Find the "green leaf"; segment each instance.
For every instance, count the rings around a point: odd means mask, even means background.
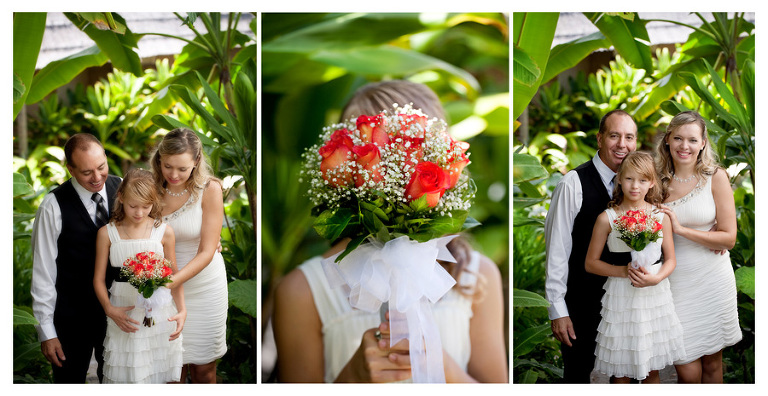
[[[24,310],[14,307],[13,310],[13,326],[24,325],[35,325],[39,324],[39,323],[32,314]]]
[[[514,81],[518,82],[524,86],[531,87],[538,81],[541,74],[541,70],[532,58],[526,54],[524,50],[515,47],[513,50],[513,75]]]
[[[549,302],[545,298],[538,294],[530,291],[518,289],[513,289],[513,307],[546,307],[550,306]]]
[[[313,227],[320,236],[330,241],[333,241],[339,237],[352,219],[353,213],[349,208],[340,208],[335,210],[327,210],[321,213],[314,221]]]
[[[26,92],[26,87],[24,83],[18,75],[14,72],[13,79],[13,101],[14,105]]]
[[[13,49],[12,58],[14,75],[21,81],[21,84],[27,88],[22,94],[20,98],[14,102],[13,113],[15,119],[25,102],[31,87],[38,57],[40,50],[45,29],[46,17],[46,13],[17,12],[13,14]]]
[[[388,45],[371,48],[360,48],[353,51],[346,50],[332,51],[319,51],[310,55],[308,59],[342,68],[353,73],[368,75],[408,75],[427,70],[442,70],[453,76],[465,87],[470,91],[471,96],[475,96],[480,88],[478,81],[469,73],[462,69],[437,58],[415,51]]]
[[[532,13],[513,13],[513,47],[522,51],[542,70],[546,70],[551,46],[559,16],[559,13],[547,13],[536,12]],[[520,83],[516,78],[513,82],[513,119],[517,119],[521,115],[536,93],[541,82],[541,76],[538,81],[530,86]]]
[[[258,286],[256,281],[251,279],[238,279],[228,283],[228,297],[230,305],[237,307],[245,313],[256,319],[258,306],[257,302],[258,296]]]
[[[593,52],[599,49],[610,47],[610,42],[600,31],[595,33],[582,37],[576,39],[569,42],[557,45],[551,50],[544,75],[541,81],[545,83],[555,77],[562,72],[575,66]]]
[[[518,334],[515,335],[514,340],[513,357],[522,356],[532,351],[539,344],[547,340],[552,333],[550,324],[546,323],[538,326],[528,328]]]
[[[346,249],[336,258],[334,262],[339,262],[350,253],[355,249],[371,235],[366,233],[366,235],[362,235],[354,238],[348,243]]]
[[[636,68],[645,69],[649,75],[653,72],[653,66],[650,48],[650,40],[645,26],[645,22],[638,18],[633,19],[631,21],[621,16],[610,15],[603,13],[583,13],[594,24],[613,45],[616,50],[625,60]]]
[[[736,283],[738,290],[747,295],[754,300],[755,298],[755,267],[741,267],[735,271]]]
[[[14,371],[20,370],[27,366],[31,362],[37,359],[42,355],[40,347],[40,342],[35,342],[17,346],[14,344],[13,353],[13,363]]]
[[[513,156],[513,183],[518,184],[524,182],[549,176],[549,174],[545,168],[541,165],[537,157],[528,154],[514,153]]]
[[[27,195],[34,193],[34,189],[32,187],[27,181],[25,177],[21,173],[13,172],[13,196],[16,197]]]
[[[137,47],[136,38],[126,27],[124,34],[120,34],[110,30],[101,30],[87,20],[74,13],[64,12],[65,16],[79,29],[88,35],[107,56],[110,60],[115,68],[131,73],[137,76],[142,75],[141,61],[137,53],[131,49]],[[125,21],[117,14],[112,14],[116,22],[125,25]]]
[[[32,87],[26,101],[27,104],[31,104],[36,103],[41,100],[56,89],[69,83],[86,69],[91,67],[102,66],[107,62],[108,58],[97,46],[93,46],[80,52],[50,63],[37,73],[33,80]]]
[[[277,27],[276,19],[288,18],[278,23],[284,26],[278,29],[286,32],[263,45],[264,51],[309,53],[324,50],[339,50],[353,52],[361,48],[384,44],[406,35],[422,31],[427,28],[420,15],[416,13],[356,13],[341,15],[336,14],[325,17],[325,21],[317,22],[311,17],[280,14],[270,15],[265,13],[264,24]],[[295,28],[303,25],[307,27],[301,28]]]
[[[754,122],[755,118],[755,64],[753,60],[749,59],[744,62],[741,77],[742,100],[746,106],[747,117]]]

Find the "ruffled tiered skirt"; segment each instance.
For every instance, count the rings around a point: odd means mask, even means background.
[[[169,341],[170,334],[175,330],[176,322],[166,320],[177,313],[173,300],[166,298],[164,304],[152,309],[153,326],[147,327],[142,324],[145,316],[145,308],[135,304],[138,294],[135,288],[128,283],[115,281],[110,290],[110,301],[115,306],[137,306],[128,312],[129,316],[140,323],[136,326],[140,329],[133,333],[123,332],[112,319],[107,318],[107,331],[104,343],[104,383],[162,383],[179,381],[182,367],[182,337]]]
[[[620,377],[627,377],[644,380],[650,371],[659,370],[685,356],[682,326],[675,312],[672,296],[667,278],[653,287],[637,288],[633,287],[627,278],[609,277],[604,286],[606,292],[602,300],[601,321],[598,328],[595,368],[606,375]]]

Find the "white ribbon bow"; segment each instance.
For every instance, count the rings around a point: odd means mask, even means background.
[[[443,351],[439,333],[432,312],[430,302],[435,303],[454,286],[455,280],[436,260],[456,262],[446,246],[457,235],[451,235],[421,243],[410,240],[406,235],[382,244],[375,241],[358,246],[338,263],[333,262],[340,253],[321,261],[331,287],[346,285],[350,288],[349,300],[352,307],[369,312],[376,312],[384,302],[389,301],[390,327],[390,347],[403,339],[408,339],[413,383],[444,383]]]

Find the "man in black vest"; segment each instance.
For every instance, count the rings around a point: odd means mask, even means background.
[[[600,312],[605,278],[585,271],[585,258],[595,222],[599,214],[605,209],[612,196],[614,176],[625,156],[636,149],[637,126],[631,116],[622,110],[613,110],[601,119],[597,136],[598,152],[592,159],[566,174],[557,185],[553,193],[545,225],[547,264],[546,297],[550,303],[549,312],[553,334],[560,341],[564,365],[564,383],[589,383],[594,364],[597,328],[601,319]],[[614,254],[605,249],[601,260],[618,265],[626,265],[632,260],[629,253]]]
[[[36,327],[41,344],[42,353],[52,363],[54,383],[84,383],[93,351],[99,364],[97,374],[101,383],[103,375],[103,345],[106,329],[106,317],[93,289],[96,235],[99,228],[107,223],[120,178],[108,175],[108,163],[103,146],[92,134],[74,134],[66,143],[64,148],[68,170],[73,177],[47,195],[37,210],[32,236],[32,243],[34,254],[32,283],[31,288],[34,314],[39,323]],[[107,279],[108,287],[112,279]]]

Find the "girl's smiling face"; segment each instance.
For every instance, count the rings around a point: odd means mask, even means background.
[[[175,186],[183,186],[189,178],[193,169],[196,164],[191,153],[183,153],[179,154],[162,156],[160,159],[160,166],[163,177],[168,184],[168,187]]]

